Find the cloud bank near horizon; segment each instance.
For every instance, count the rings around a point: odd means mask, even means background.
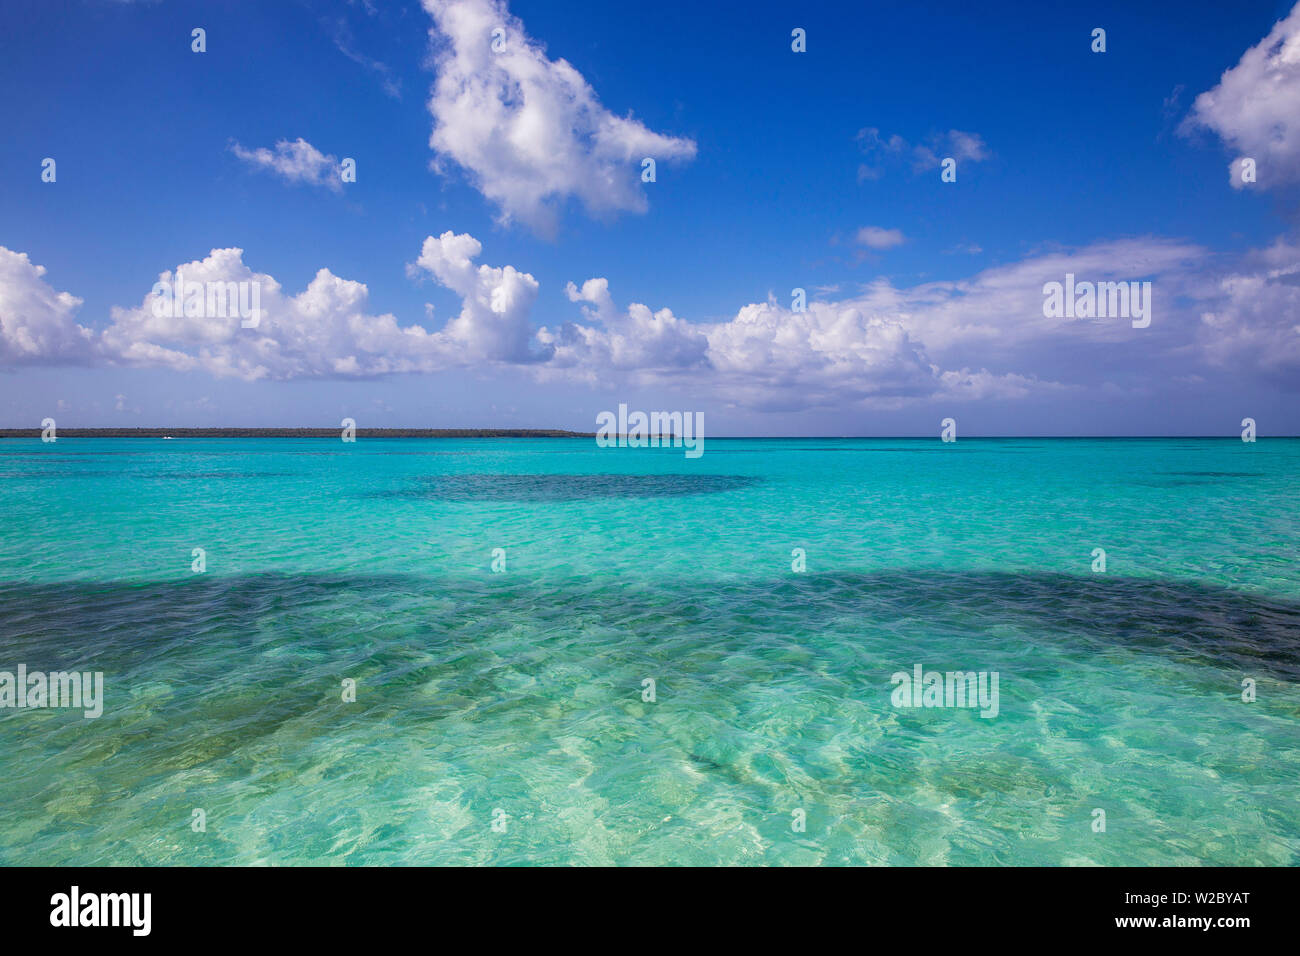
[[[988,268],[966,279],[899,286],[882,277],[843,297],[798,303],[773,296],[743,305],[726,321],[694,322],[642,303],[616,304],[607,278],[592,277],[559,290],[575,315],[560,324],[536,325],[531,317],[542,291],[537,278],[517,267],[481,264],[482,244],[472,236],[449,232],[427,238],[407,272],[415,279],[429,278],[461,298],[461,310],[438,330],[373,312],[367,285],[320,269],[300,293],[287,294],[278,280],[245,265],[242,249],[213,249],[207,256],[159,273],[158,282],[258,284],[262,314],[256,328],[245,328],[239,317],[158,310],[156,287],[135,306],[112,308],[108,325],[97,331],[78,322],[81,299],[50,284],[44,269],[22,254],[0,247],[0,360],[6,368],[59,364],[163,368],[247,380],[361,379],[455,368],[517,366],[541,381],[570,381],[602,388],[653,383],[755,410],[796,410],[829,406],[893,407],[931,399],[1021,399],[1069,389],[1141,389],[1144,381],[1243,375],[1263,376],[1285,390],[1300,389],[1300,247],[1284,239],[1227,261],[1196,245],[1152,237],[1101,242],[1081,249],[1044,251],[1015,263]],[[1154,305],[1151,327],[1137,330],[1123,318],[1063,319],[1044,316],[1044,285],[1069,274],[1091,281],[1151,280]]]

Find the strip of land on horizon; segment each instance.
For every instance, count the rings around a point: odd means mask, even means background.
[[[84,428],[58,427],[57,438],[159,438],[338,438],[341,428],[279,427],[200,427]],[[595,432],[584,433],[554,429],[430,429],[408,428],[356,428],[356,437],[381,438],[592,438]],[[19,438],[42,437],[42,428],[0,428],[0,438]]]

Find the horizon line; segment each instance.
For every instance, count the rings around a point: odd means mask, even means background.
[[[88,438],[339,438],[340,427],[290,426],[229,426],[189,427],[142,426],[138,427],[75,427],[57,428],[55,437]],[[353,428],[355,437],[396,439],[403,438],[551,438],[560,439],[597,438],[597,432],[579,432],[562,429],[516,428],[420,428],[396,427]],[[1145,440],[1210,439],[1241,440],[1240,434],[1111,435],[1097,434],[1055,435],[965,435],[959,440]],[[928,440],[941,439],[938,433],[899,435],[734,435],[700,436],[700,440]],[[44,431],[41,427],[0,428],[0,439],[41,438]],[[646,440],[654,439],[662,446],[681,442],[681,436],[645,435]],[[1269,435],[1257,437],[1292,439],[1298,435]],[[621,433],[610,437],[627,438],[627,434]]]

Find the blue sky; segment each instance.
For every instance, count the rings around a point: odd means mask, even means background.
[[[590,4],[483,0],[227,3],[17,0],[0,10],[2,113],[0,224],[0,392],[5,426],[34,425],[48,415],[65,425],[331,425],[347,415],[368,426],[593,428],[597,412],[618,406],[705,411],[710,434],[933,434],[952,415],[964,434],[1234,434],[1249,415],[1264,434],[1300,433],[1300,214],[1300,16],[1288,4],[1020,5],[711,4],[664,2],[593,10]],[[147,296],[162,274],[205,259],[190,277],[279,283],[256,330],[210,316],[157,322]],[[1086,281],[1152,281],[1152,325],[1133,329],[1126,319],[1046,320],[1041,286],[1069,272]],[[1230,161],[1256,158],[1257,182],[1231,181]],[[356,182],[341,183],[335,170],[344,156],[356,160]],[[655,183],[640,182],[642,155],[658,155]],[[957,182],[941,182],[939,159],[957,158]],[[206,30],[206,52],[191,51],[192,28]],[[793,28],[806,30],[807,52],[791,51]],[[41,181],[43,158],[56,159],[56,182]],[[792,309],[793,288],[807,290],[808,311]],[[1095,27],[1106,29],[1106,52],[1091,51]],[[505,29],[505,49],[491,51],[493,25]]]

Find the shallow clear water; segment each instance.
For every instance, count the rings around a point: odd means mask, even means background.
[[[598,449],[591,440],[61,440],[0,440],[0,669],[103,671],[106,702],[98,720],[67,710],[0,709],[0,862],[8,864],[490,863],[1295,864],[1300,850],[1300,501],[1300,441],[1134,440],[709,440],[699,460],[675,450]],[[1000,711],[892,706],[892,673],[924,669],[998,672]],[[357,703],[342,702],[342,679],[357,681]],[[206,550],[206,572],[192,573],[192,548]],[[193,809],[207,812],[206,833],[191,830]],[[1106,573],[1091,571],[1096,547],[1106,549]],[[505,548],[506,571],[492,573],[494,548]],[[1254,680],[1258,700],[1242,701],[1242,679]],[[794,548],[806,551],[806,571],[792,571]],[[1093,832],[1094,809],[1106,811],[1106,832]],[[656,701],[642,701],[644,679],[655,680]]]

